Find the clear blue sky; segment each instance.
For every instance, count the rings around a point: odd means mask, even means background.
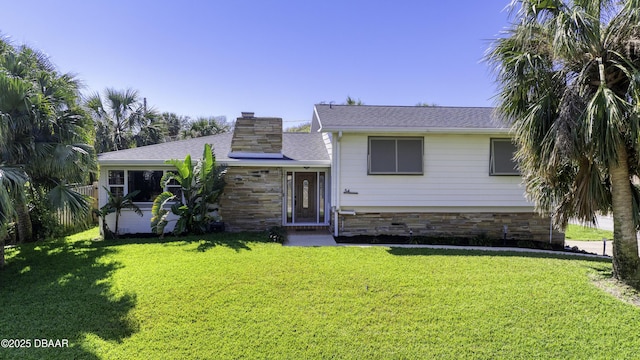
[[[508,12],[503,10],[510,0],[456,1],[417,0],[413,1],[286,0],[143,1],[129,0],[95,1],[91,0],[23,1],[0,0],[0,32],[17,44],[27,44],[48,54],[61,72],[73,72],[86,84],[85,92],[101,91],[107,87],[137,89],[157,110],[192,116],[226,116],[230,120],[239,116],[241,111],[254,111],[257,116],[283,117],[286,127],[311,120],[313,104],[321,102],[343,103],[348,95],[371,105],[414,105],[420,101],[452,106],[492,106],[496,89],[489,67],[480,61],[488,45],[508,24]]]

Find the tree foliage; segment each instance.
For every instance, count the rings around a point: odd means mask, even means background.
[[[515,18],[514,25],[489,50],[487,59],[494,66],[501,89],[497,97],[497,111],[511,128],[519,149],[516,155],[528,194],[539,212],[552,216],[557,226],[564,227],[571,217],[587,222],[594,222],[597,213],[613,212],[615,245],[614,260],[614,275],[636,287],[640,286],[640,265],[636,233],[639,224],[640,192],[634,182],[640,174],[640,127],[639,123],[640,83],[640,1],[556,0],[514,0],[511,5]]]
[[[27,46],[14,46],[6,40],[0,38],[0,172],[2,179],[0,183],[0,201],[2,224],[9,220],[16,220],[20,241],[30,241],[34,233],[39,235],[45,231],[33,231],[29,212],[35,195],[45,198],[42,204],[50,212],[68,208],[75,217],[84,216],[88,210],[88,201],[72,189],[74,184],[87,182],[96,169],[95,156],[92,149],[93,127],[90,119],[80,105],[79,83],[73,75],[60,73],[44,54]]]
[[[184,129],[180,133],[182,139],[194,138],[219,134],[228,132],[231,127],[227,122],[225,117],[200,117],[195,120],[187,119],[187,121],[184,125]]]
[[[300,132],[309,133],[311,128],[311,122],[305,122],[307,123],[303,123],[296,126],[290,127],[286,129],[285,128],[285,132]]]
[[[167,129],[160,115],[153,109],[147,107],[146,99],[140,97],[138,91],[131,89],[119,90],[112,88],[106,88],[103,93],[94,93],[84,99],[84,104],[94,121],[96,128],[96,149],[97,153],[126,149],[136,146],[143,146],[163,142],[167,134]]]
[[[356,99],[351,97],[352,96],[347,96],[347,98],[344,104],[347,105],[364,105],[364,104],[358,97],[357,101]]]
[[[94,120],[96,131],[96,137],[95,148],[97,153],[120,150],[178,140],[218,134],[228,132],[230,128],[225,117],[201,117],[194,120],[187,116],[183,116],[170,112],[159,113],[154,109],[147,106],[146,98],[141,98],[138,92],[132,89],[118,90],[111,88],[106,88],[103,93],[95,93],[85,98],[84,105]]]
[[[152,217],[151,222],[152,230],[156,233],[162,235],[168,222],[169,210],[165,209],[169,206],[172,213],[178,216],[173,233],[178,234],[189,233],[200,234],[206,231],[209,223],[215,220],[210,215],[213,211],[216,203],[224,190],[225,183],[226,166],[216,164],[211,146],[207,143],[204,148],[202,159],[194,163],[188,154],[184,160],[168,159],[166,163],[175,166],[175,171],[167,172],[160,181],[163,188],[171,183],[180,185],[180,192],[176,194],[167,191],[160,194],[154,201],[152,208]]]

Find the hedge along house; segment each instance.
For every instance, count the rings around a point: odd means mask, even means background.
[[[330,155],[326,135],[319,133],[282,133],[282,119],[254,117],[254,113],[244,113],[236,120],[234,132],[105,153],[98,155],[100,167],[100,185],[99,206],[103,206],[107,200],[106,188],[115,193],[126,194],[140,189],[134,201],[143,211],[142,217],[127,209],[123,210],[119,223],[119,233],[150,233],[151,205],[156,196],[165,190],[178,191],[170,186],[164,190],[160,186],[160,180],[165,172],[173,170],[173,166],[165,164],[166,159],[183,159],[189,153],[193,159],[201,158],[205,143],[211,144],[218,164],[226,164],[228,168],[226,179],[227,184],[219,203],[220,213],[228,231],[260,231],[275,226],[327,226],[329,219],[329,204],[327,196],[330,190]],[[110,229],[114,230],[116,214],[109,214],[106,220]],[[175,222],[170,222],[165,230],[172,231]]]
[[[521,178],[513,158],[515,149],[508,130],[494,119],[493,108],[433,107],[409,106],[358,106],[321,104],[314,107],[311,132],[329,134],[332,152],[331,173],[331,230],[335,236],[374,235],[420,235],[438,237],[469,237],[482,236],[559,243],[564,243],[564,235],[551,227],[551,219],[541,217],[534,212],[533,204],[526,200]]]

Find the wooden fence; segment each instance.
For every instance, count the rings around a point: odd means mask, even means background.
[[[98,219],[94,213],[93,209],[98,209],[98,183],[95,182],[91,185],[87,185],[74,188],[74,190],[81,194],[92,198],[90,207],[86,215],[79,221],[75,221],[71,215],[70,211],[66,209],[58,211],[58,218],[61,225],[68,229],[82,230],[88,228],[97,224]]]

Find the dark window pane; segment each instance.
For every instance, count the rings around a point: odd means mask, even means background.
[[[516,148],[514,144],[510,140],[504,139],[492,139],[492,174],[501,174],[518,175],[519,171],[517,167],[517,162],[513,159]]]
[[[422,148],[422,141],[418,139],[397,139],[397,149],[398,153],[397,157],[398,161],[398,173],[422,173],[423,169],[422,168],[423,163],[422,156],[423,151]]]
[[[140,193],[136,195],[133,199],[134,202],[152,202],[163,190],[160,185],[160,181],[163,175],[163,171],[128,171],[128,191],[132,192],[136,190],[140,190]]]
[[[370,173],[396,173],[396,141],[392,139],[370,139]]]

